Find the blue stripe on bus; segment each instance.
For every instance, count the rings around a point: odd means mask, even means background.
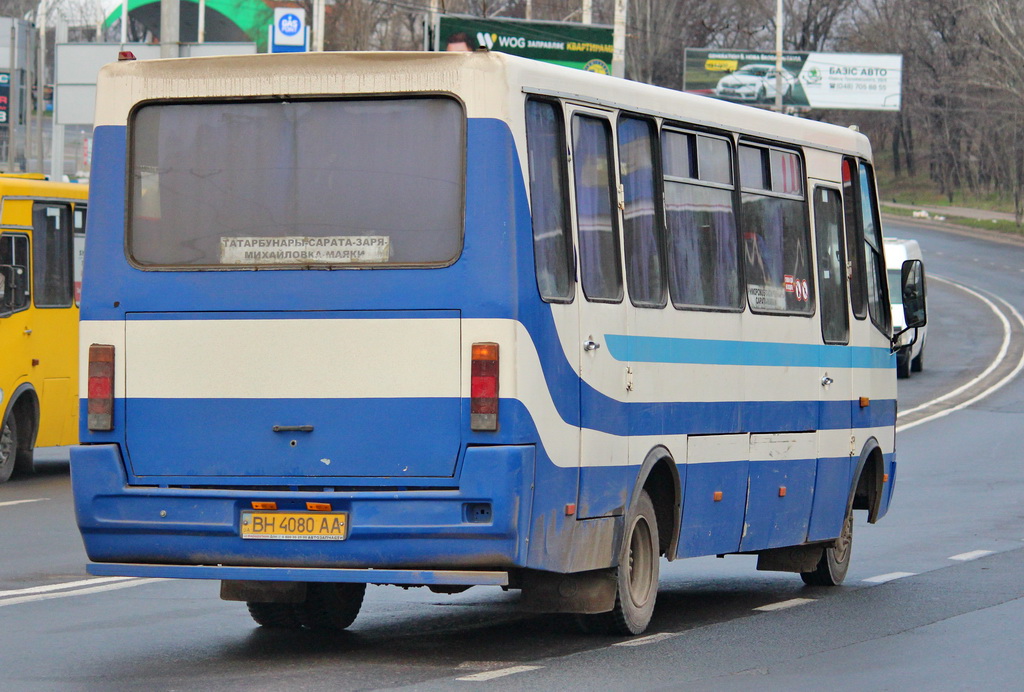
[[[760,366],[807,366],[857,368],[895,368],[895,357],[888,349],[864,347],[785,343],[732,341],[608,334],[604,337],[612,357],[617,361],[686,364]]]

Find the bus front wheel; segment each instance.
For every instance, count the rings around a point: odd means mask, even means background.
[[[585,632],[602,634],[635,635],[642,633],[647,627],[653,614],[658,588],[660,559],[658,527],[654,506],[647,492],[642,490],[633,509],[628,516],[617,569],[617,590],[614,608],[610,612],[578,616],[580,625]]]
[[[18,438],[16,422],[14,413],[12,411],[0,432],[0,483],[6,482],[12,474],[15,468],[18,451]]]
[[[849,567],[852,550],[853,526],[853,515],[852,510],[848,510],[840,536],[836,540],[834,544],[824,549],[815,570],[801,573],[801,577],[805,584],[815,586],[838,586],[844,581]]]

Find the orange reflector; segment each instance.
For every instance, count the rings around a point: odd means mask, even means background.
[[[276,502],[258,501],[252,501],[251,504],[252,508],[256,510],[276,510],[277,506]]]
[[[714,491],[713,496],[713,500],[716,502],[722,501],[723,497],[723,492],[721,491]]]
[[[329,503],[311,502],[307,502],[306,505],[307,510],[312,511],[331,511],[332,507]]]
[[[496,361],[498,358],[498,343],[474,343],[472,346],[472,360]]]
[[[574,515],[576,511],[576,503],[567,503],[565,506],[565,515],[570,516]]]
[[[778,493],[779,497],[785,497],[787,492],[787,490],[786,486],[780,486],[779,489]]]
[[[859,404],[861,408],[869,407],[870,403],[870,398],[868,397],[860,397],[859,400]]]
[[[883,476],[883,482],[888,482],[889,480],[889,475],[888,473],[884,473]]]

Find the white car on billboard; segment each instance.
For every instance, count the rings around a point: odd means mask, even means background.
[[[748,64],[720,79],[714,90],[714,95],[719,98],[741,102],[764,102],[774,100],[776,93],[777,72],[775,66],[770,64]],[[797,77],[785,69],[781,69],[783,99],[789,98],[794,84],[797,82]]]

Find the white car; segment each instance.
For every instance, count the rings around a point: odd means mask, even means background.
[[[910,240],[894,238],[884,238],[884,250],[888,280],[894,333],[904,328],[904,314],[901,287],[901,270],[904,261],[914,259],[923,260],[919,244],[916,240]],[[909,378],[912,372],[920,372],[923,367],[927,327],[916,329],[917,335],[913,345],[897,352],[897,378]],[[914,329],[900,338],[900,344],[908,344],[914,338]]]
[[[776,69],[774,65],[768,64],[749,64],[720,79],[714,90],[714,95],[719,98],[743,102],[764,102],[774,100],[776,93]],[[784,100],[788,98],[797,79],[793,74],[784,69],[781,71],[782,81],[782,91]]]

